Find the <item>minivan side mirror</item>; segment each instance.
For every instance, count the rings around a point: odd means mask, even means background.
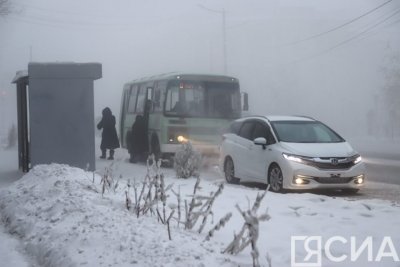
[[[264,148],[262,149],[266,149],[267,144],[267,140],[263,137],[257,137],[259,138],[255,138],[253,141],[255,145],[260,145]]]

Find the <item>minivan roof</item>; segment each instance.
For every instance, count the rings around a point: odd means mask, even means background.
[[[315,120],[310,117],[302,116],[290,116],[274,115],[270,115],[268,116],[264,116],[270,121],[313,121]]]
[[[304,116],[296,116],[290,115],[292,116],[286,115],[255,115],[246,117],[238,120],[250,119],[248,118],[262,119],[266,119],[269,121],[316,121],[313,118]]]

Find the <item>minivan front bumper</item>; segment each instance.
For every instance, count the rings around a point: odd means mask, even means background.
[[[289,189],[301,190],[304,189],[359,189],[364,186],[366,177],[365,170],[365,165],[361,162],[348,169],[343,170],[339,169],[332,170],[326,169],[319,169],[315,167],[289,161],[285,161],[281,166],[284,179],[283,182],[283,187]]]

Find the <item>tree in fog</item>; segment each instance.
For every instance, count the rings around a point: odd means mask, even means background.
[[[10,1],[8,0],[0,0],[0,16],[5,16],[10,13]]]
[[[389,55],[386,59],[385,65],[383,69],[384,76],[385,80],[385,85],[384,83],[382,98],[386,115],[386,135],[392,138],[396,137],[400,137],[400,72],[400,52],[396,51],[389,51]]]
[[[384,80],[383,85],[376,93],[374,97],[374,101],[372,106],[367,113],[368,130],[368,134],[374,136],[378,136],[391,139],[400,137],[400,58],[400,51],[394,51],[388,47],[387,51],[388,51],[383,63],[383,67],[381,68]]]

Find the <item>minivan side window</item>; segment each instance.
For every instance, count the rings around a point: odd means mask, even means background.
[[[263,123],[257,122],[255,125],[252,136],[253,141],[256,138],[261,137],[265,138],[267,140],[267,144],[272,144],[276,143],[276,142],[271,132],[269,127]]]
[[[232,122],[229,128],[229,132],[232,133],[236,134],[237,136],[239,133],[240,128],[242,124],[242,123],[237,121],[233,121],[235,122]]]
[[[270,127],[268,127],[267,130],[267,144],[275,144],[276,142],[276,141],[271,131]]]
[[[239,131],[239,136],[240,136],[247,139],[252,140],[252,133],[254,125],[254,123],[250,122],[244,122],[242,126]]]
[[[260,123],[255,123],[255,125],[252,136],[253,141],[255,138],[262,137],[266,139],[267,141],[267,128],[263,125]]]

